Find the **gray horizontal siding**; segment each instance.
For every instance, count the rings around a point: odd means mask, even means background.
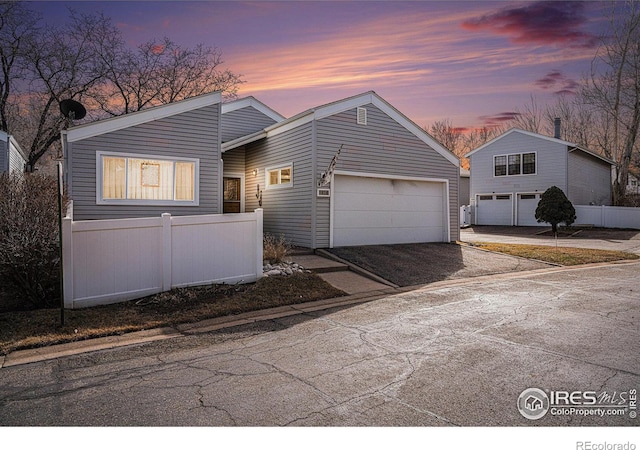
[[[223,166],[224,167],[223,172],[226,176],[227,173],[245,173],[245,151],[244,147],[240,147],[226,152],[222,154]]]
[[[7,145],[6,135],[0,134],[0,173],[9,171],[9,151]]]
[[[549,187],[555,185],[567,193],[567,150],[566,145],[527,135],[514,132],[491,144],[470,157],[471,182],[470,186],[472,199],[478,194],[492,193],[543,192]],[[536,152],[537,173],[533,175],[501,176],[494,177],[494,156],[501,155],[528,152]]]
[[[343,145],[336,169],[368,173],[413,177],[449,179],[451,239],[456,241],[459,237],[458,214],[458,188],[459,168],[453,164],[383,112],[372,105],[366,105],[367,113],[367,125],[357,125],[357,108],[316,121],[316,138],[317,166],[314,180],[326,169],[337,150]],[[316,242],[318,247],[329,247],[330,211],[328,199],[317,199]]]
[[[253,107],[246,107],[240,109],[222,114],[222,120],[221,124],[222,128],[221,134],[223,143],[248,135],[261,130],[275,123],[273,119],[265,115]]]
[[[219,194],[220,178],[219,174],[220,144],[218,133],[218,122],[220,105],[216,104],[195,110],[78,141],[69,144],[71,167],[71,194],[74,204],[74,220],[140,217],[152,217],[167,212],[176,215],[210,214],[219,212]],[[96,205],[96,155],[97,151],[117,152],[172,157],[198,158],[200,162],[199,185],[199,206],[195,207],[110,205]]]
[[[17,148],[10,144],[9,153],[9,172],[15,172],[20,173],[24,172],[24,168],[26,161],[20,153]]]
[[[567,196],[574,205],[612,205],[611,166],[594,157],[578,151],[570,152],[568,157],[569,171],[569,184]]]
[[[312,205],[313,177],[311,151],[312,135],[312,124],[310,123],[289,131],[246,146],[246,211],[252,211],[259,207],[255,193],[258,183],[262,192],[262,202],[264,226],[265,233],[284,234],[289,241],[298,246],[312,247]],[[265,168],[270,167],[279,167],[293,162],[293,188],[265,189]],[[258,175],[254,176],[251,172],[258,168]]]

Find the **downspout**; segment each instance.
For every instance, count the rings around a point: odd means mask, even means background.
[[[317,198],[316,194],[317,182],[316,183],[318,170],[317,163],[317,157],[316,120],[314,116],[312,120],[312,124],[311,153],[312,173],[311,186],[311,249],[317,249]]]
[[[217,144],[216,153],[218,160],[218,196],[217,194],[218,212],[219,214],[223,214],[223,197],[224,193],[223,180],[223,163],[221,147],[222,143],[221,141],[222,129],[222,107],[221,103],[217,103],[217,136],[216,140]],[[200,197],[200,203],[202,200]]]

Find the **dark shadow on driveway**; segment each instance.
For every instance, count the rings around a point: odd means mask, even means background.
[[[479,249],[456,244],[438,243],[420,243],[418,244],[404,244],[344,247],[329,249],[329,252],[399,286],[413,286],[451,279],[459,279],[487,275],[545,268],[552,266],[543,263],[484,251]]]

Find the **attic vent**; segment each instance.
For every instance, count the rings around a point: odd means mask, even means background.
[[[362,125],[366,125],[367,123],[367,112],[366,108],[361,107],[357,107],[357,124]]]

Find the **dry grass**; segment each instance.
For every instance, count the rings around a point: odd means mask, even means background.
[[[561,247],[537,245],[511,244],[491,243],[473,243],[473,246],[487,250],[551,263],[566,266],[594,263],[610,262],[614,261],[638,259],[640,256],[635,254],[618,251],[600,250],[594,249]]]
[[[293,246],[286,240],[284,235],[282,234],[277,237],[270,234],[265,234],[263,240],[263,259],[271,264],[284,262],[286,258],[289,254]]]
[[[233,286],[219,285],[198,288],[178,289],[139,300],[105,306],[65,311],[65,327],[60,327],[60,309],[49,309],[0,313],[0,356],[19,349],[32,348],[105,336],[123,334],[128,332],[195,322],[206,319],[273,307],[344,296],[344,292],[334,288],[313,273],[298,273],[287,277],[270,277],[261,279],[257,283]]]

